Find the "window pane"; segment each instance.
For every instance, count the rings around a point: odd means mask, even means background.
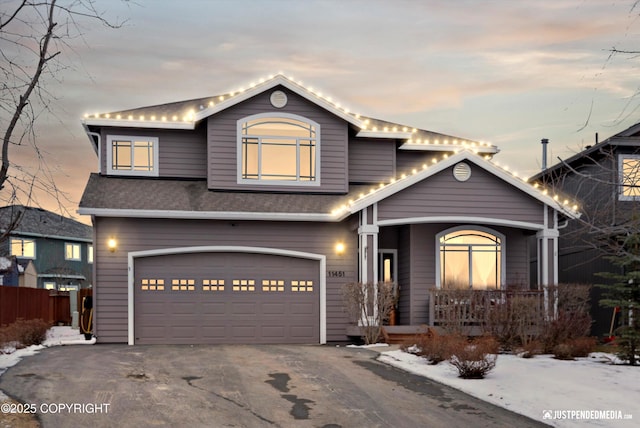
[[[134,170],[141,171],[153,171],[153,143],[146,141],[136,141],[134,144],[134,153],[133,151],[134,159]]]
[[[473,269],[472,273],[473,289],[494,289],[498,288],[498,272],[499,268],[497,255],[495,251],[489,252],[473,251],[472,258]]]
[[[243,163],[242,166],[242,177],[245,178],[258,179],[258,140],[245,138],[243,140],[243,144],[242,151],[243,149],[242,158]]]
[[[451,289],[469,289],[469,254],[467,250],[454,250],[446,249],[441,251],[441,284],[442,288]]]
[[[627,158],[622,160],[622,174],[623,196],[634,197],[640,196],[640,159],[634,158]]]
[[[93,245],[88,245],[87,249],[87,253],[88,263],[93,263]]]
[[[11,255],[16,256],[22,256],[22,240],[16,239],[11,239]]]
[[[24,257],[35,258],[35,241],[29,240],[23,240],[23,255]]]
[[[261,167],[262,179],[283,180],[297,180],[297,156],[296,141],[283,139],[262,139],[262,152]]]
[[[131,168],[131,141],[113,141],[112,150],[112,169],[121,170],[119,169],[130,170]]]
[[[305,181],[311,181],[315,179],[315,146],[309,145],[307,140],[305,143],[308,143],[303,145],[303,141],[301,141],[300,152],[300,180]]]
[[[315,137],[315,131],[313,126],[298,120],[285,118],[262,118],[248,122],[244,130],[245,135],[268,136],[310,137],[311,136]]]

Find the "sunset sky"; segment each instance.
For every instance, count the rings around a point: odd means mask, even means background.
[[[549,138],[551,164],[593,143],[597,131],[601,141],[640,121],[638,57],[611,53],[610,49],[640,50],[640,6],[634,8],[635,1],[569,0],[474,1],[470,0],[356,1],[137,0],[133,3],[116,0],[101,1],[96,6],[112,21],[127,20],[121,29],[109,29],[95,22],[80,21],[84,38],[73,39],[63,57],[73,67],[60,72],[47,88],[57,97],[52,108],[56,113],[40,117],[36,135],[57,184],[71,198],[66,209],[74,215],[89,173],[97,170],[97,159],[80,124],[83,115],[208,96],[232,91],[256,79],[281,72],[327,93],[355,112],[411,126],[497,145],[501,151],[495,159],[529,177],[541,168],[541,138]],[[16,162],[28,164],[34,155],[25,148],[16,151]],[[49,199],[40,195],[40,204],[55,211]],[[1,0],[0,8],[13,2]]]

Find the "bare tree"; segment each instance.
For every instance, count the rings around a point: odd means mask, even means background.
[[[52,173],[48,166],[35,129],[36,122],[44,113],[55,114],[53,109],[56,96],[49,88],[52,82],[59,80],[59,74],[71,67],[72,61],[68,54],[73,52],[72,42],[82,41],[83,30],[82,22],[96,21],[110,28],[119,28],[123,23],[113,23],[104,18],[104,13],[97,9],[95,0],[16,0],[3,2],[0,11],[0,131],[2,137],[0,176],[0,204],[5,205],[19,204],[30,205],[34,202],[34,192],[44,192],[56,198],[62,210],[61,200],[64,196],[54,182]],[[33,152],[38,166],[29,166],[16,161],[14,153],[18,146],[29,146]],[[16,226],[20,219],[13,219],[9,223]]]
[[[629,243],[629,238],[640,233],[640,168],[640,161],[626,163],[622,172],[614,146],[607,145],[582,157],[579,165],[566,163],[560,158],[560,164],[555,170],[543,177],[544,185],[558,190],[560,194],[569,195],[581,203],[580,209],[581,217],[570,222],[568,228],[563,231],[563,238],[572,244],[564,249],[578,251],[592,250],[595,257],[615,257],[628,256],[640,261],[640,257]],[[583,263],[590,263],[591,259],[584,259]],[[633,154],[638,155],[640,151],[636,150]],[[624,197],[625,192],[629,197]]]

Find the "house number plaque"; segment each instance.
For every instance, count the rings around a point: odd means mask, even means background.
[[[335,271],[332,270],[328,271],[328,276],[330,277],[341,278],[345,277],[345,271]]]

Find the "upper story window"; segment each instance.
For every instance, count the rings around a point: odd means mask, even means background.
[[[120,175],[133,175],[158,176],[158,138],[154,137],[126,136],[115,136],[109,135],[107,138],[107,169],[109,174]]]
[[[619,195],[619,200],[633,200],[640,199],[640,155],[619,155],[619,181],[621,185]]]
[[[65,260],[76,261],[80,261],[81,259],[81,246],[80,244],[70,243],[65,243]]]
[[[16,238],[11,238],[11,255],[18,257],[25,258],[36,259],[36,245],[35,241],[30,239]]]
[[[94,261],[94,248],[92,244],[88,244],[87,247],[87,259],[88,263],[93,263]]]
[[[238,168],[239,182],[247,182],[263,184],[286,184],[319,185],[319,153],[320,127],[317,123],[299,116],[281,113],[276,116],[271,114],[262,114],[249,117],[238,121],[238,153]]]

